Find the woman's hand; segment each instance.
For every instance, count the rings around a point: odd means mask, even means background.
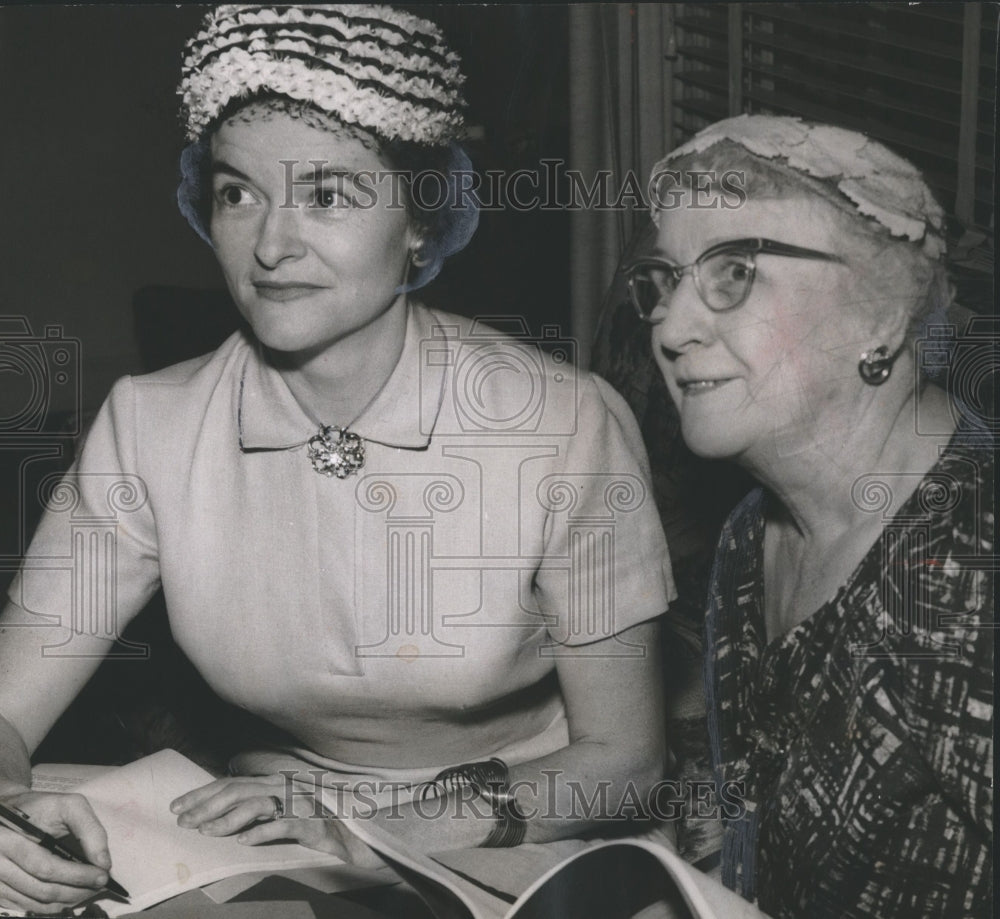
[[[194,829],[209,836],[228,836],[249,828],[261,822],[273,820],[277,813],[275,798],[283,802],[285,794],[285,779],[281,776],[255,776],[249,777],[222,778],[189,792],[173,801],[170,806],[171,811],[178,816],[178,826]]]
[[[83,865],[60,858],[12,830],[0,826],[0,907],[25,912],[54,913],[93,897],[108,881],[111,862],[105,831],[85,798],[78,794],[24,793],[3,796],[3,803],[25,812],[34,824],[57,838],[71,832],[79,841],[91,865]]]
[[[359,841],[335,818],[323,811],[316,798],[297,789],[295,794],[286,794],[286,779],[282,776],[262,776],[220,779],[184,795],[172,802],[171,809],[178,817],[178,826],[198,829],[204,835],[223,836],[238,834],[237,841],[248,846],[281,840],[292,840],[306,847],[329,853],[360,867],[381,867],[384,863],[370,848]],[[294,811],[285,811],[286,800]]]

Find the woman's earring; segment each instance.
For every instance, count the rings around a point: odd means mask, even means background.
[[[878,386],[885,382],[890,377],[892,366],[892,359],[887,346],[883,345],[872,350],[862,353],[858,366],[859,374],[865,383],[874,386]]]
[[[421,255],[421,249],[415,249],[410,251],[410,261],[415,268],[423,267],[429,263],[430,259],[426,258]]]

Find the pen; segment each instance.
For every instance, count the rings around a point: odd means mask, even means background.
[[[91,865],[81,851],[74,851],[77,847],[68,839],[58,840],[29,821],[26,815],[15,808],[0,803],[0,824],[29,839],[54,854],[66,860],[81,864]],[[129,892],[110,877],[104,888],[122,898],[129,899]]]

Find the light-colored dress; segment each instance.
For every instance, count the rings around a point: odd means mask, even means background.
[[[611,638],[601,652],[627,656],[642,652],[615,638],[622,630],[663,613],[674,594],[666,545],[649,489],[645,453],[630,410],[606,383],[560,359],[558,342],[552,357],[464,319],[410,304],[403,354],[383,390],[351,428],[365,440],[366,462],[358,474],[341,480],[316,474],[305,447],[316,429],[254,342],[238,332],[209,356],[117,383],[90,431],[78,461],[53,496],[10,595],[25,610],[72,620],[80,631],[115,636],[119,619],[141,608],[162,583],[174,638],[218,695],[272,723],[281,735],[236,762],[241,771],[265,772],[286,764],[329,770],[341,777],[421,782],[446,765],[497,755],[516,763],[555,751],[568,743],[564,705],[554,668],[559,654],[587,654],[595,641]]]

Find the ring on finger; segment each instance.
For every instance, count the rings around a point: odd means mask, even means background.
[[[272,805],[272,812],[269,818],[272,821],[280,819],[284,816],[285,812],[284,802],[282,798],[276,795],[270,795],[269,799]]]

